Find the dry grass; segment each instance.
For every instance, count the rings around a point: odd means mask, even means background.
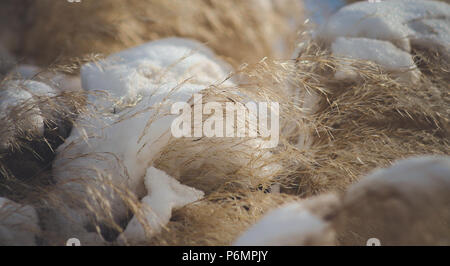
[[[424,74],[423,78],[419,84],[403,84],[381,70],[378,66],[365,62],[353,62],[362,79],[357,82],[345,84],[333,80],[332,75],[338,61],[319,45],[314,43],[309,43],[297,59],[296,70],[292,69],[292,62],[265,62],[253,67],[249,72],[250,79],[259,86],[266,84],[279,93],[281,87],[287,84],[294,85],[301,89],[315,91],[320,97],[321,106],[313,118],[307,118],[300,102],[284,101],[291,113],[284,116],[284,121],[293,122],[295,116],[299,128],[306,127],[311,130],[297,131],[295,135],[310,133],[313,143],[302,150],[292,144],[297,136],[283,135],[284,142],[275,153],[284,165],[278,176],[284,176],[282,192],[304,198],[331,191],[343,191],[350,185],[375,168],[391,165],[393,161],[415,155],[438,154],[449,155],[449,127],[448,66],[446,62],[438,62],[439,56],[430,54],[424,55],[416,51],[418,61],[427,58],[427,63],[418,64]],[[184,227],[180,224],[189,223],[184,219],[178,222],[172,222],[169,227],[176,232],[163,234],[166,238],[155,243],[198,243],[185,240],[193,241],[195,235],[205,230],[203,225],[197,232],[193,224]],[[240,222],[241,214],[228,217],[230,224],[220,223],[223,227],[216,231],[217,235],[204,235],[200,243],[205,244],[223,244],[221,233],[236,230],[236,224]],[[210,205],[203,203],[203,207],[214,213],[214,204]],[[186,207],[190,210],[195,207]],[[208,219],[202,221],[208,223]]]
[[[262,164],[280,163],[283,167],[267,179],[258,179],[262,175],[251,164],[242,166],[231,175],[225,176],[225,183],[205,184],[210,194],[201,202],[184,207],[174,213],[174,218],[162,233],[152,240],[151,244],[186,244],[201,245],[228,244],[266,210],[277,206],[286,199],[296,199],[336,190],[343,190],[373,168],[390,165],[392,161],[412,155],[433,154],[448,154],[448,110],[449,102],[445,71],[434,72],[428,67],[429,71],[420,84],[413,86],[399,83],[376,66],[363,62],[355,62],[363,79],[359,82],[344,84],[333,81],[332,76],[337,61],[316,43],[310,43],[295,61],[273,61],[267,60],[243,69],[239,73],[241,82],[239,88],[258,97],[280,102],[282,111],[282,125],[294,124],[298,129],[282,136],[281,144],[273,151],[273,156],[267,161],[259,156],[250,160],[262,160]],[[89,197],[81,203],[90,211],[94,225],[101,221],[93,230],[104,233],[113,228],[111,235],[117,235],[126,222],[114,220],[108,200],[103,191],[97,191],[98,187],[112,187],[134,214],[139,212],[140,204],[135,196],[124,188],[117,188],[104,177],[97,180],[95,185],[86,184]],[[320,96],[320,108],[314,116],[308,117],[302,107],[302,101],[289,99],[287,86],[316,91]],[[51,187],[52,194],[47,190],[42,202],[57,209],[70,202],[57,187]],[[219,156],[208,163],[202,170],[205,178],[213,171],[225,173],[224,168],[228,167],[226,156]],[[297,137],[308,133],[313,140],[311,146],[295,146]],[[262,193],[275,182],[282,184],[282,194]],[[186,167],[183,163],[192,159],[192,153],[178,153],[182,160],[181,168]],[[185,179],[187,183],[203,187],[195,180]],[[166,151],[178,146],[188,145],[174,142]],[[254,206],[255,213],[247,211],[246,205]],[[202,171],[196,173],[197,179],[202,177]],[[159,163],[164,164],[164,152]]]
[[[302,8],[299,1],[278,1],[274,10],[266,8],[264,4],[257,0],[242,1],[238,0],[223,1],[215,0],[194,0],[190,1],[176,0],[165,1],[157,0],[89,0],[72,4],[62,1],[42,0],[24,4],[27,8],[30,28],[25,32],[22,54],[28,58],[36,60],[44,65],[56,61],[62,61],[66,58],[80,57],[93,53],[109,54],[152,40],[174,36],[192,38],[205,43],[219,55],[234,63],[255,62],[265,56],[286,56],[286,52],[276,53],[274,47],[279,46],[278,37],[288,48],[292,47],[296,29],[302,20]],[[288,25],[288,19],[295,21],[293,26]]]
[[[244,190],[240,193],[214,193],[202,201],[187,206],[174,212],[171,220],[161,233],[153,238],[149,244],[154,245],[231,245],[234,240],[245,230],[253,224],[265,213],[269,210],[288,202],[298,200],[298,197],[282,194],[265,193],[262,191],[256,191],[252,192]]]
[[[310,151],[314,158],[312,164],[299,175],[298,194],[307,196],[333,189],[343,189],[373,168],[390,165],[393,160],[419,154],[449,154],[449,112],[448,75],[449,67],[448,62],[437,62],[438,55],[427,55],[429,63],[422,66],[422,72],[426,74],[419,84],[402,84],[384,72],[378,66],[365,62],[354,62],[355,69],[361,77],[360,81],[348,83],[336,82],[332,77],[337,61],[319,46],[311,45],[298,58],[298,74],[304,77],[301,83],[305,88],[312,88],[321,93],[321,108],[315,113],[313,126],[315,139]],[[431,72],[437,65],[440,70]]]
[[[277,31],[286,39],[292,38],[292,33],[276,26],[267,33],[264,21],[264,12],[255,12],[248,16],[250,4],[240,1],[197,1],[193,3],[170,1],[138,1],[128,0],[126,5],[118,1],[84,1],[76,6],[45,0],[35,2],[29,12],[36,12],[33,27],[25,34],[26,44],[22,53],[44,64],[63,58],[74,58],[94,53],[107,54],[146,41],[172,35],[195,38],[206,43],[218,53],[238,65],[242,62],[257,62],[241,68],[235,74],[239,81],[237,89],[257,98],[279,102],[280,106],[282,134],[279,146],[271,151],[274,156],[264,157],[257,153],[244,155],[250,163],[237,167],[230,156],[235,150],[231,149],[219,156],[215,150],[197,156],[211,159],[192,175],[188,162],[193,158],[191,152],[176,153],[178,165],[186,171],[180,175],[180,180],[208,191],[206,199],[175,211],[172,220],[161,233],[151,240],[151,244],[174,245],[227,245],[267,210],[285,202],[337,190],[341,191],[374,168],[388,166],[395,160],[413,155],[438,154],[449,154],[449,65],[436,54],[415,50],[418,65],[424,76],[418,84],[402,84],[375,65],[365,62],[354,62],[354,66],[361,78],[358,82],[341,83],[334,80],[333,75],[338,63],[322,45],[306,39],[304,47],[296,60],[259,60],[265,56],[274,57],[270,42]],[[140,200],[127,189],[113,184],[104,173],[98,172],[98,179],[87,183],[79,176],[79,184],[88,196],[80,200],[73,197],[70,191],[55,185],[49,172],[55,149],[67,135],[51,134],[55,127],[48,126],[44,139],[20,134],[13,138],[11,149],[2,152],[0,162],[2,171],[0,195],[25,203],[29,202],[45,212],[52,209],[63,214],[72,206],[85,209],[90,216],[92,232],[102,233],[109,241],[123,229],[127,222],[115,220],[109,198],[104,195],[113,190],[132,214],[140,215]],[[41,108],[49,124],[59,119],[70,125],[77,114],[86,110],[85,95],[72,92],[40,101],[46,108]],[[169,163],[173,160],[171,152],[189,144],[185,141],[171,143],[163,152],[158,163],[160,167],[170,169]],[[49,225],[43,226],[43,244],[63,244],[65,235],[52,235]],[[305,109],[304,96],[315,93],[319,102],[318,109],[313,111]],[[275,162],[281,165],[280,169],[261,179],[261,167]],[[221,173],[222,182],[198,184],[213,172]],[[30,106],[24,105],[10,114],[13,123],[23,119],[20,114]],[[277,26],[285,11],[279,10],[267,23]],[[223,97],[228,92],[212,87],[204,92]],[[282,184],[281,194],[267,193],[273,183]],[[66,72],[77,72],[78,62],[63,66]],[[73,106],[69,112],[57,106]],[[305,143],[297,143],[300,136],[306,139]],[[203,145],[218,145],[204,141]],[[302,97],[292,96],[293,91]]]
[[[266,179],[260,179],[261,174],[251,164],[242,166],[231,175],[225,176],[225,182],[205,185],[209,190],[209,195],[205,200],[178,210],[164,232],[152,240],[152,244],[227,244],[266,210],[277,206],[286,199],[296,199],[336,190],[342,190],[374,168],[389,165],[392,161],[412,155],[433,154],[448,154],[448,109],[449,103],[446,70],[434,71],[429,66],[434,66],[431,55],[426,56],[429,60],[428,64],[423,63],[423,72],[429,71],[420,84],[413,86],[399,83],[374,65],[363,62],[355,62],[362,79],[358,82],[345,84],[333,81],[332,75],[338,61],[319,45],[311,42],[295,61],[264,61],[241,69],[239,89],[260,98],[281,102],[282,125],[295,124],[297,131],[287,131],[268,162],[259,156],[250,160],[262,160],[262,164],[279,163],[284,167]],[[92,211],[94,224],[101,222],[94,230],[107,235],[105,228],[113,228],[112,235],[116,235],[126,222],[114,221],[108,201],[103,191],[97,191],[98,187],[112,187],[133,213],[139,213],[140,204],[135,196],[124,188],[117,188],[104,177],[97,180],[95,185],[85,184],[90,196],[81,204]],[[308,118],[300,100],[293,100],[287,96],[292,85],[303,90],[311,90],[320,95],[320,108],[314,116]],[[210,172],[225,172],[228,156],[220,156],[209,161],[208,165],[202,168],[205,181]],[[39,196],[44,204],[60,204],[60,208],[69,202],[56,186],[45,197]],[[308,133],[313,140],[311,146],[295,146],[297,137]],[[260,192],[269,188],[274,182],[281,183],[283,193],[279,195]],[[186,167],[183,163],[193,159],[192,153],[178,153],[182,160],[181,168]],[[187,143],[174,143],[166,149],[185,147]],[[248,212],[243,206],[253,205],[258,212]],[[201,187],[197,181],[186,179],[187,183]],[[209,93],[225,93],[210,87]],[[165,156],[164,151],[159,163],[163,165]],[[201,171],[196,173],[197,179],[202,177]]]

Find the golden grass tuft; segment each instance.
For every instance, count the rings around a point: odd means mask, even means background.
[[[295,32],[302,21],[302,7],[299,1],[275,1],[273,8],[266,6],[271,1],[248,1],[232,0],[228,1],[212,0],[194,0],[190,1],[176,0],[149,0],[145,1],[135,0],[87,0],[80,3],[70,3],[63,1],[42,0],[29,3],[23,2],[27,9],[27,17],[30,21],[30,27],[24,34],[23,55],[36,60],[44,65],[67,58],[81,57],[93,53],[110,54],[148,41],[172,36],[192,38],[205,43],[219,55],[234,63],[255,62],[265,56],[287,56],[295,38]],[[276,52],[284,43],[289,50]],[[289,25],[290,18],[296,25]]]
[[[418,84],[402,84],[377,66],[368,62],[353,62],[354,67],[361,77],[360,81],[347,83],[335,81],[333,75],[338,61],[319,45],[311,44],[298,56],[298,75],[304,76],[300,86],[315,89],[320,97],[320,103],[312,124],[314,141],[310,149],[313,163],[299,172],[297,193],[307,196],[335,189],[341,190],[374,168],[390,165],[394,160],[414,155],[437,154],[449,154],[449,110],[450,100],[448,92],[448,62],[437,62],[431,55],[427,56],[429,63],[420,70],[425,74]],[[430,71],[438,66],[439,71]]]

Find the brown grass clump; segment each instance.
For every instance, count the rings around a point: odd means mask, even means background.
[[[22,2],[27,9],[27,18],[31,25],[24,35],[22,52],[27,58],[34,59],[45,65],[51,63],[57,59],[80,57],[93,53],[110,54],[148,41],[172,36],[192,38],[205,43],[219,55],[239,64],[245,62],[255,62],[265,56],[288,56],[295,37],[295,32],[302,21],[302,8],[299,1],[243,1],[195,0],[191,1],[173,0],[168,1],[156,0],[143,1],[139,0],[89,0],[78,3],[70,3],[63,1],[42,0],[44,1]],[[292,19],[296,25],[289,25],[288,19]],[[287,50],[280,49],[284,44]]]
[[[297,193],[303,196],[308,196],[334,189],[343,190],[349,184],[357,180],[373,168],[391,165],[392,161],[414,155],[435,154],[449,154],[449,112],[450,100],[448,92],[448,77],[449,63],[434,60],[440,56],[426,55],[428,64],[419,66],[424,74],[421,81],[416,84],[407,84],[401,83],[374,64],[367,62],[354,62],[353,65],[360,77],[359,81],[345,83],[334,80],[333,73],[338,63],[328,51],[313,43],[308,43],[297,59],[298,65],[297,74],[300,88],[314,90],[318,96],[319,106],[313,117],[314,121],[310,126],[314,140],[309,152],[312,156],[313,163],[299,169]]]
[[[230,245],[245,230],[254,223],[267,211],[283,204],[297,200],[297,197],[284,194],[265,193],[262,191],[243,191],[240,193],[214,193],[204,200],[187,206],[174,212],[171,221],[165,228],[162,233],[154,237],[149,244],[153,245]]]
[[[297,155],[296,161],[306,160],[302,156],[300,151],[295,152],[285,137],[281,135],[279,147],[271,149],[263,149],[259,147],[263,143],[258,139],[252,139],[248,137],[238,138],[186,138],[176,139],[172,138],[168,145],[164,148],[159,157],[155,162],[156,166],[174,177],[178,178],[184,184],[195,187],[209,193],[226,188],[227,191],[239,190],[243,188],[254,188],[261,187],[267,190],[273,183],[282,183],[289,186],[288,174],[292,163],[292,156],[287,156],[288,150]],[[263,61],[257,64],[243,68],[232,76],[239,76],[243,83],[233,87],[228,86],[213,86],[202,91],[204,104],[211,101],[220,102],[225,109],[225,102],[245,103],[245,99],[251,98],[254,102],[280,102],[280,127],[282,128],[290,123],[301,124],[302,112],[295,112],[296,105],[288,99],[283,87],[289,76],[283,76],[276,82],[276,76],[269,75],[269,69],[274,70],[282,66],[276,62],[270,63]],[[203,121],[209,117],[205,115]],[[280,90],[275,90],[276,85]],[[247,120],[247,131],[249,125]]]

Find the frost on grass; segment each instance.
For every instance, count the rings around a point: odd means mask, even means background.
[[[194,202],[202,198],[204,193],[191,187],[180,184],[180,182],[164,173],[164,172],[153,167],[149,167],[145,177],[145,185],[149,195],[141,199],[142,204],[140,212],[134,216],[127,226],[121,237],[126,241],[134,243],[143,243],[150,238],[153,234],[160,233],[162,228],[168,223],[172,215],[172,209],[180,208],[187,204]],[[150,227],[145,231],[144,226]],[[142,216],[141,221],[139,220],[139,216]]]
[[[329,19],[327,23],[320,27],[315,36],[333,45],[333,49],[339,56],[348,58],[373,61],[385,67],[387,71],[405,72],[405,68],[414,67],[412,56],[405,53],[411,53],[413,47],[436,51],[448,57],[450,40],[450,5],[443,2],[419,0],[395,0],[372,3],[360,2],[346,6],[341,9]],[[337,78],[354,78],[352,71],[342,70],[338,73]],[[416,73],[407,75],[411,82],[411,75],[418,76],[417,69]]]
[[[22,205],[7,199],[0,197],[0,245],[8,245],[6,246],[14,245],[27,246],[36,245],[36,237],[40,231],[38,223],[38,215],[33,207],[26,205]]]

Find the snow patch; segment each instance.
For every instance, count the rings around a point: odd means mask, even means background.
[[[333,54],[337,57],[342,57],[341,64],[337,70],[335,76],[338,79],[354,79],[357,77],[357,73],[350,67],[351,63],[349,59],[373,61],[388,71],[399,74],[403,74],[409,80],[418,80],[420,73],[416,68],[413,58],[409,53],[398,48],[391,43],[386,41],[375,40],[364,38],[351,38],[339,37],[333,43],[331,49]]]
[[[104,91],[108,93],[112,101],[105,101],[104,97],[91,97],[90,100],[114,113],[120,112],[128,104],[132,104],[146,96],[152,96],[147,104],[152,105],[167,97],[169,92],[181,84],[183,84],[170,98],[179,101],[187,101],[192,94],[220,81],[224,80],[231,69],[226,63],[218,59],[210,49],[195,41],[179,38],[169,38],[155,41],[114,54],[102,61],[88,64],[81,68],[82,85],[85,90],[92,91]]]
[[[399,161],[389,168],[377,170],[349,188],[347,195],[354,196],[360,191],[365,191],[365,189],[372,188],[377,184],[389,185],[397,188],[398,190],[405,191],[405,195],[409,195],[407,193],[411,187],[418,188],[424,191],[433,186],[443,187],[446,186],[450,187],[450,156],[444,156],[440,157],[434,156],[428,156],[424,157],[415,157]]]
[[[19,79],[32,80],[38,81],[46,84],[57,90],[64,92],[65,91],[77,91],[81,90],[81,80],[79,76],[71,76],[67,75],[57,72],[49,71],[45,71],[39,67],[33,65],[25,64],[19,65],[11,71],[11,74]]]
[[[161,232],[162,227],[168,223],[171,217],[172,210],[196,201],[204,197],[204,193],[203,192],[187,186],[180,184],[180,182],[164,173],[164,172],[153,167],[149,167],[147,171],[145,179],[145,185],[149,194],[142,199],[142,208],[141,212],[144,219],[141,223],[135,215],[127,226],[121,237],[122,238],[136,242],[144,242],[149,236],[144,228],[142,224],[147,225],[151,231],[151,235]]]
[[[304,208],[303,204],[296,202],[298,203],[292,203],[271,212],[254,225],[235,241],[234,246],[272,246],[295,245],[302,245],[310,238],[322,234],[328,227],[327,223]]]
[[[319,29],[318,36],[331,42],[340,37],[363,37],[373,39],[384,40],[392,42],[397,46],[402,49],[409,52],[411,49],[411,43],[427,41],[429,47],[437,45],[447,47],[450,42],[450,37],[448,24],[450,17],[450,5],[439,1],[415,0],[392,0],[372,3],[364,1],[343,7],[337,13],[330,17],[329,21]]]
[[[448,57],[450,53],[450,5],[439,1],[411,0],[392,0],[379,2],[358,2],[344,7],[332,16],[327,23],[321,26],[315,34],[316,38],[322,39],[331,44],[344,56],[371,60],[392,70],[401,71],[411,61],[406,55],[386,44],[375,40],[389,42],[405,52],[411,52],[412,46],[440,51],[443,55]],[[339,37],[356,38],[366,38],[366,40],[356,39],[344,39]],[[337,76],[348,76],[341,72]],[[343,45],[350,46],[344,49]]]

